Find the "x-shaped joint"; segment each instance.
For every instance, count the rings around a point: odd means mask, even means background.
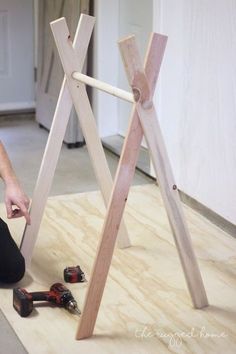
[[[81,80],[84,79],[81,74],[82,65],[78,63],[76,54],[73,48],[66,23],[64,19],[60,19],[51,24],[54,36],[65,72],[67,85],[71,96],[70,105],[73,103],[78,114],[83,132],[94,167],[105,200],[108,204],[107,212],[102,231],[102,235],[93,269],[77,334],[77,339],[81,339],[92,335],[110,266],[118,232],[133,176],[143,135],[145,136],[152,158],[153,163],[179,255],[187,283],[194,306],[198,309],[208,305],[207,298],[192,246],[190,236],[187,229],[181,207],[178,191],[176,186],[153,102],[153,96],[167,40],[165,36],[153,33],[150,40],[144,66],[142,66],[138,50],[133,36],[121,40],[119,44],[128,79],[133,92],[133,97],[119,89],[116,90],[117,96],[125,98],[134,103],[129,126],[116,174],[114,184],[112,189],[112,182],[97,131],[95,122],[86,92],[85,85],[74,80],[77,71]],[[80,50],[80,56],[85,57],[90,36],[86,36],[86,27],[86,21],[81,31]],[[102,86],[111,93],[111,88],[107,84]],[[56,108],[63,111],[63,105]],[[42,170],[46,173],[48,164]],[[105,189],[104,186],[109,185],[109,189]],[[106,173],[103,173],[105,167]]]
[[[51,22],[51,27],[61,60],[64,71],[65,72],[66,80],[74,106],[78,116],[79,120],[87,146],[88,152],[93,165],[95,174],[104,199],[106,205],[108,204],[113,185],[112,178],[110,173],[101,141],[99,137],[95,120],[87,94],[85,84],[76,82],[73,78],[73,73],[82,71],[81,67],[78,63],[77,56],[72,44],[68,28],[64,18]],[[121,248],[130,247],[130,242],[124,223],[121,224],[118,241]],[[85,41],[82,35],[79,44],[80,50],[85,56],[87,51],[89,39],[85,37]],[[86,33],[87,30],[86,21],[82,27],[83,32]],[[86,16],[87,21],[94,18],[90,16]],[[81,15],[83,20],[85,15]]]
[[[81,15],[78,25],[73,45],[66,22],[64,18],[54,21],[51,25],[59,50],[66,75],[63,81],[60,92],[49,135],[38,177],[34,191],[30,209],[31,221],[31,225],[26,225],[21,243],[21,251],[25,258],[26,264],[29,267],[40,226],[56,167],[70,114],[73,103],[74,103],[82,130],[85,138],[93,167],[106,205],[108,204],[109,199],[112,189],[112,179],[98,133],[95,121],[84,84],[80,84],[78,90],[77,85],[72,78],[70,69],[82,71],[95,20],[93,16]],[[118,241],[119,247],[124,248],[130,246],[128,234],[124,223],[122,221],[120,229]]]
[[[142,138],[144,133],[150,151],[171,226],[187,282],[194,306],[198,308],[207,306],[207,298],[186,225],[183,216],[178,193],[172,173],[152,99],[167,39],[165,36],[153,33],[151,37],[144,67],[142,67],[137,47],[133,35],[119,42],[119,44],[130,85],[133,91],[136,104],[134,105],[130,123],[117,170],[114,185],[102,231],[101,240],[93,269],[82,315],[77,334],[77,339],[81,339],[92,335],[98,311],[110,266],[119,224],[124,210],[135,169]]]

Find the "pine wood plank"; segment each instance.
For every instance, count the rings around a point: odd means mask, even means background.
[[[72,100],[66,84],[66,79],[64,78],[61,88],[50,131],[40,168],[34,191],[30,208],[31,225],[26,224],[21,243],[21,251],[25,258],[26,265],[29,266],[32,258],[34,247],[36,242],[46,203],[52,183],[66,129],[72,106]],[[86,15],[81,15],[75,36],[73,47],[75,48],[77,59],[77,65],[80,70],[82,70],[88,47],[95,21],[94,17]]]
[[[196,354],[204,353],[211,354],[235,354],[236,340],[236,259],[235,255],[236,239],[229,235],[187,206],[183,205],[194,246],[204,278],[211,305],[203,310],[197,311],[191,307],[191,301],[185,286],[185,281],[168,221],[160,190],[156,185],[131,186],[126,208],[126,221],[130,234],[132,247],[122,250],[115,248],[103,298],[96,324],[95,335],[87,340],[75,341],[75,334],[78,323],[78,317],[56,307],[37,305],[31,316],[25,319],[20,317],[12,307],[12,286],[21,286],[31,291],[46,290],[56,281],[63,281],[63,269],[67,266],[79,263],[89,281],[90,279],[98,241],[106,211],[100,191],[51,197],[48,198],[37,244],[31,266],[23,280],[18,284],[0,287],[0,308],[29,354],[55,353],[59,354],[70,353],[108,354],[133,353],[146,354],[167,353]],[[89,283],[67,284],[78,303],[81,310]],[[20,219],[7,220],[13,237],[19,244],[25,221]],[[3,202],[0,206],[0,214],[5,216],[5,206]],[[200,335],[201,331],[210,334],[208,338]],[[190,336],[192,328],[195,336]],[[171,341],[171,334],[176,341]],[[219,337],[224,332],[225,336]]]
[[[68,121],[72,106],[71,96],[67,87],[65,78],[64,78],[60,92],[54,116],[52,125],[41,164],[39,173],[34,191],[30,208],[31,221],[31,225],[26,224],[21,243],[21,251],[25,258],[27,267],[30,266],[34,248],[36,242],[46,203],[52,183],[60,152]],[[75,37],[73,46],[76,54],[77,69],[82,70],[94,24],[96,18],[86,15],[81,15]],[[105,181],[100,181],[101,189],[104,198],[104,202],[108,204],[109,192],[112,187],[112,180],[105,157],[100,158],[101,164],[100,168],[104,170],[104,173],[107,177]],[[124,224],[122,221],[118,243],[119,247],[124,248],[130,246],[128,235]],[[89,108],[90,120],[94,118]],[[100,155],[104,154],[100,147]],[[89,100],[85,98],[87,104],[89,105]],[[94,168],[99,169],[98,163]],[[83,114],[84,120],[88,118]],[[103,177],[98,174],[98,178]]]
[[[136,107],[153,163],[154,168],[163,198],[179,255],[193,304],[197,308],[202,308],[208,305],[208,301],[203,283],[197,262],[192,245],[191,239],[183,213],[177,187],[175,183],[170,163],[164,141],[159,124],[156,112],[148,92],[143,92],[143,87],[148,86],[148,81],[143,70],[137,46],[135,41],[135,37],[131,36],[123,40],[119,43],[129,82],[131,86],[137,88],[141,93],[140,100],[137,102]]]
[[[133,177],[141,143],[143,134],[137,113],[134,107],[131,117],[130,123],[122,151],[115,179],[112,193],[108,208],[108,212],[104,224],[100,243],[96,257],[90,282],[83,311],[79,325],[77,335],[77,340],[91,336],[93,332],[104,289],[113,253],[119,225],[125,206],[128,196],[129,190]],[[148,75],[153,75],[151,91],[153,95],[161,64],[167,39],[166,36],[162,36],[157,34],[153,34],[150,39],[148,50],[145,62],[145,69]],[[150,65],[153,69],[153,63],[155,63],[154,70],[150,70]]]
[[[77,57],[72,45],[68,28],[65,19],[64,18],[51,22],[51,27],[58,50],[66,76],[68,88],[77,113],[87,146],[89,155],[93,166],[96,177],[106,205],[108,204],[109,199],[112,189],[113,182],[99,135],[97,131],[97,127],[87,94],[85,85],[82,83],[78,84],[72,77],[72,72],[81,70],[77,62]],[[123,221],[120,228],[118,241],[119,247],[124,248],[129,247],[130,243],[127,231]],[[80,47],[81,52],[86,50],[81,47]]]

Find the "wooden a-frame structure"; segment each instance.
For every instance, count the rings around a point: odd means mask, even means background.
[[[133,103],[133,108],[127,133],[112,189],[109,199],[108,205],[100,242],[93,268],[76,338],[80,339],[92,336],[110,265],[118,232],[133,176],[143,135],[146,139],[170,224],[191,298],[195,308],[202,308],[208,305],[208,301],[183,213],[177,187],[175,183],[154,105],[152,100],[163,56],[167,40],[166,36],[154,33],[151,36],[144,65],[142,65],[134,36],[131,36],[119,41],[119,45],[128,79],[133,93],[130,93],[89,77],[81,73],[82,63],[85,57],[94,20],[91,16],[81,15],[77,36],[81,38],[78,42],[78,48],[73,48],[66,22],[64,18],[52,22],[51,27],[65,73],[65,77],[58,103],[56,114],[60,115],[65,108],[61,101],[67,106],[66,117],[71,108],[72,100],[78,114],[86,141],[95,141],[99,139],[94,124],[91,110],[85,90],[85,83]],[[31,258],[34,245],[31,241],[26,229],[22,244],[22,251],[27,259]],[[64,129],[58,136],[55,132],[51,133],[51,147],[60,145],[63,138]],[[49,167],[50,153],[44,157],[44,174]],[[87,118],[90,122],[91,130],[87,129]],[[48,176],[42,174],[41,180],[47,180]],[[99,176],[100,186],[104,176]],[[31,209],[31,218],[33,210],[33,203]],[[65,97],[61,94],[66,91]],[[95,167],[97,161],[93,162]]]
[[[98,134],[96,124],[86,91],[85,85],[81,85],[79,89],[73,91],[74,95],[71,96],[68,86],[68,81],[64,78],[61,88],[50,131],[33,195],[30,209],[31,225],[26,224],[21,243],[21,251],[25,258],[27,267],[30,265],[41,222],[57,164],[67,125],[72,107],[72,98],[75,103],[75,107],[86,143],[97,181],[101,191],[105,204],[108,204],[113,184],[112,179],[102,145],[101,141]],[[82,71],[95,21],[94,17],[86,15],[81,15],[75,36],[73,46],[74,61],[76,70]],[[119,233],[118,244],[120,248],[125,248],[130,246],[130,240],[124,223],[122,221]],[[72,45],[70,38],[69,43]]]

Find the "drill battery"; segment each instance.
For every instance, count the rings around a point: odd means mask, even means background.
[[[86,282],[85,274],[84,273],[81,269],[79,265],[76,266],[68,267],[67,266],[64,270],[64,278],[65,282],[69,283]]]
[[[33,306],[32,295],[25,290],[26,289],[18,288],[14,288],[13,291],[13,306],[18,313],[19,313],[21,317],[27,317],[32,312],[33,308]]]

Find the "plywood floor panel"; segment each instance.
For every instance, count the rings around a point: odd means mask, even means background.
[[[0,307],[29,353],[64,353],[103,353],[151,354],[162,353],[223,353],[232,354],[236,352],[236,240],[225,233],[188,207],[184,207],[202,275],[211,306],[203,310],[193,310],[172,236],[158,188],[154,185],[132,186],[125,214],[126,221],[133,246],[124,250],[116,248],[95,329],[95,335],[90,339],[79,341],[74,339],[77,326],[78,316],[69,314],[66,310],[47,306],[37,306],[31,316],[25,319],[19,317],[12,306],[12,288],[7,287],[0,289]],[[30,291],[47,290],[55,281],[63,282],[63,269],[67,266],[79,264],[86,274],[88,281],[91,271],[105,212],[100,192],[88,193],[49,197],[34,255],[31,269],[19,285],[25,287]],[[88,283],[82,284],[67,284],[82,309]],[[24,225],[23,220],[8,221],[13,237],[19,242]],[[4,205],[0,205],[0,214],[5,215]]]

